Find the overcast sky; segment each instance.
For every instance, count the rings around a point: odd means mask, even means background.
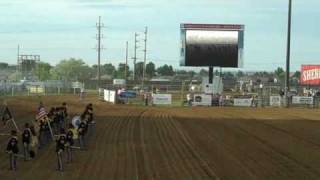
[[[103,42],[105,49],[102,54],[102,63],[115,63],[124,62],[125,56],[125,42],[129,41],[130,58],[133,54],[134,32],[140,32],[141,36],[145,26],[149,26],[148,59],[154,61],[157,65],[170,64],[179,68],[180,32],[180,23],[236,23],[245,25],[244,70],[274,70],[277,66],[285,67],[288,0],[180,0],[53,0],[0,0],[0,61],[16,64],[17,45],[21,44],[21,54],[40,54],[43,61],[55,64],[61,60],[72,57],[81,58],[91,65],[96,63],[96,51],[92,48],[96,46],[95,36],[97,31],[95,25],[100,15],[105,26],[103,30],[104,37]],[[320,0],[293,0],[292,55],[292,70],[298,70],[301,64],[320,64],[320,59],[320,39],[319,35],[320,29]],[[142,60],[143,56],[141,47],[138,56]],[[142,41],[139,46],[143,46]]]

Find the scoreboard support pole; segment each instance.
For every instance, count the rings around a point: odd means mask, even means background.
[[[209,67],[209,84],[213,84],[213,72],[214,68],[212,67],[213,66]]]

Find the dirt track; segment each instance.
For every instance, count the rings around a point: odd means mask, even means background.
[[[4,153],[0,154],[0,179],[37,179],[41,180],[74,179],[159,179],[238,179],[320,179],[320,120],[320,110],[298,109],[291,110],[283,109],[250,109],[228,108],[177,108],[173,109],[163,108],[153,108],[118,106],[112,106],[99,102],[95,102],[95,107],[97,126],[96,135],[91,138],[88,151],[75,152],[76,161],[72,164],[67,165],[64,173],[55,172],[56,159],[54,151],[54,144],[43,149],[35,160],[27,162],[18,161],[18,172],[13,173],[7,170],[8,160]],[[22,98],[8,100],[20,126],[27,120],[31,120],[35,113],[38,99]],[[73,97],[48,97],[43,99],[46,105],[58,105],[64,100],[70,104],[69,110],[72,114],[81,112],[83,106],[91,100],[80,102]],[[1,149],[4,149],[5,139],[1,138]]]

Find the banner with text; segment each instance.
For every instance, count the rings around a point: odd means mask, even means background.
[[[252,104],[252,99],[250,98],[235,98],[234,101],[234,106],[245,107],[250,107]]]
[[[298,104],[302,105],[300,104],[304,105],[302,104],[307,105],[313,105],[313,99],[314,101],[313,97],[297,96],[293,96],[292,99],[292,104]]]
[[[153,104],[158,105],[171,105],[172,103],[172,95],[170,94],[153,94],[152,96],[152,100]]]
[[[302,65],[301,70],[301,76],[300,81],[302,85],[320,85],[320,65]]]

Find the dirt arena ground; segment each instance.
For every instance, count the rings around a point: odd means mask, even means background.
[[[284,109],[210,108],[180,108],[116,106],[97,101],[94,97],[81,101],[77,98],[70,96],[61,96],[57,97],[33,97],[9,98],[8,103],[20,127],[27,121],[31,121],[34,117],[39,100],[41,99],[47,107],[59,105],[63,100],[69,104],[69,112],[73,115],[80,113],[88,102],[94,102],[95,119],[97,123],[96,134],[90,139],[88,151],[75,151],[75,161],[71,164],[66,165],[65,173],[56,172],[56,157],[53,143],[40,151],[36,159],[26,162],[18,160],[18,171],[14,172],[8,171],[8,158],[5,153],[6,137],[0,137],[0,180],[7,180],[14,179],[23,180],[27,179],[34,180],[83,180],[87,179],[96,180],[123,179],[134,180],[143,179],[147,180],[158,179],[171,180],[212,179],[259,180],[263,179],[282,180],[320,179],[320,110],[306,109]]]

